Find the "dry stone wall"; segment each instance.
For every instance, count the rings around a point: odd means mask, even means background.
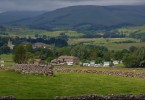
[[[16,97],[12,96],[2,96],[1,95],[0,100],[16,100]]]
[[[23,73],[28,74],[38,74],[50,76],[53,76],[53,69],[51,65],[42,65],[28,64],[18,64],[14,65],[11,69],[11,70],[15,70],[14,71]]]
[[[9,68],[5,67],[1,67],[0,65],[0,70],[7,70]]]
[[[134,77],[141,78],[145,78],[145,73],[143,72],[137,73],[139,72],[131,72],[117,71],[105,71],[101,70],[87,69],[83,70],[85,69],[79,69],[65,68],[54,68],[54,71],[57,72],[66,72],[64,73],[69,72],[84,73],[88,73],[101,74],[112,75],[126,77]]]
[[[2,66],[1,68],[0,66],[0,70],[3,70]]]
[[[142,95],[133,95],[129,94],[125,95],[112,95],[114,94],[106,96],[96,95],[90,95],[76,96],[70,96],[66,97],[68,96],[62,97],[58,97],[58,96],[53,99],[58,100],[145,100],[145,95],[141,94]]]

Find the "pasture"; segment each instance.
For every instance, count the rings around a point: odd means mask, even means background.
[[[11,71],[5,71],[1,70],[0,73],[0,81],[1,79],[0,85],[1,87],[0,92],[0,96],[7,95],[12,95],[19,99],[52,99],[56,96],[72,96],[88,94],[98,94],[102,95],[113,94],[136,94],[145,93],[145,80],[142,78],[133,78],[108,75],[103,75],[88,73],[77,73],[73,72],[69,73],[65,72],[66,73],[56,72],[54,77],[43,76],[41,75],[36,75],[22,74]],[[127,71],[132,71],[136,69],[125,69],[121,68],[118,70]],[[99,68],[99,70],[110,70],[113,68],[109,69]],[[117,70],[119,69],[113,69],[115,70],[113,71]],[[74,69],[76,69],[75,66]],[[139,69],[135,70],[138,71],[138,70]],[[145,71],[145,70],[141,70],[144,71]]]
[[[11,54],[1,54],[0,57],[1,58],[5,61],[4,64],[6,66],[12,66],[14,64],[13,59],[13,55]]]
[[[128,48],[132,46],[139,47],[144,47],[145,45],[144,43],[140,43],[140,41],[136,39],[130,38],[77,38],[79,39],[75,38],[77,39],[69,39],[68,43],[71,45],[73,45],[81,43],[88,45],[88,44],[91,45],[104,46],[108,48],[110,50],[115,50],[130,49]],[[128,43],[128,41],[131,41],[131,43]]]
[[[141,25],[143,26],[139,26],[129,27],[121,28],[117,29],[118,32],[126,34],[128,36],[130,35],[128,34],[135,33],[140,34],[144,34],[145,32],[145,25]]]
[[[73,38],[80,37],[84,35],[83,33],[75,32],[77,31],[67,30],[54,31],[50,31],[38,29],[33,29],[22,27],[9,27],[8,29],[7,27],[6,33],[8,33],[8,35],[6,36],[11,37],[17,37],[15,36],[24,37],[30,37],[35,38],[36,33],[37,34],[42,36],[45,35],[49,37],[56,37],[60,35],[61,33],[65,33],[68,37]],[[3,36],[5,35],[0,35]]]

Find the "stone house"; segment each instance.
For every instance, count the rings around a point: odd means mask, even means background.
[[[58,58],[51,61],[51,64],[54,65],[62,65],[66,64],[67,65],[71,65],[78,64],[80,61],[78,57],[70,56],[62,56],[58,57]]]
[[[48,45],[44,43],[40,42],[36,42],[38,43],[34,43],[32,46],[33,49],[38,48],[48,48]]]

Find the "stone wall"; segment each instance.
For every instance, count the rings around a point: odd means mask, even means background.
[[[101,70],[87,69],[79,69],[67,68],[63,68],[59,67],[61,68],[54,68],[54,71],[57,72],[65,72],[65,73],[69,72],[84,73],[88,73],[101,74],[112,75],[126,77],[134,77],[141,78],[145,78],[145,72],[132,72],[118,71],[110,71],[112,70],[109,71],[105,70]]]
[[[53,69],[51,65],[42,65],[28,64],[17,64],[13,66],[12,66],[11,70],[15,70],[14,71],[23,73],[28,74],[38,74],[50,76],[53,76]]]
[[[58,96],[53,99],[58,100],[145,100],[145,95],[144,94],[140,95],[134,95],[128,94],[126,95],[110,95],[106,96],[98,95],[90,95],[76,96],[70,96],[66,97],[68,96],[62,97],[58,97]]]
[[[6,67],[1,67],[0,65],[0,70],[4,70],[5,68]]]
[[[0,100],[16,100],[16,97],[12,96],[0,96]]]

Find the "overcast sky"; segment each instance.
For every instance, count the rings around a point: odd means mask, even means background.
[[[0,0],[0,12],[4,11],[23,10],[39,11],[43,10],[48,11],[63,7],[77,5],[136,5],[145,4],[145,0]]]

